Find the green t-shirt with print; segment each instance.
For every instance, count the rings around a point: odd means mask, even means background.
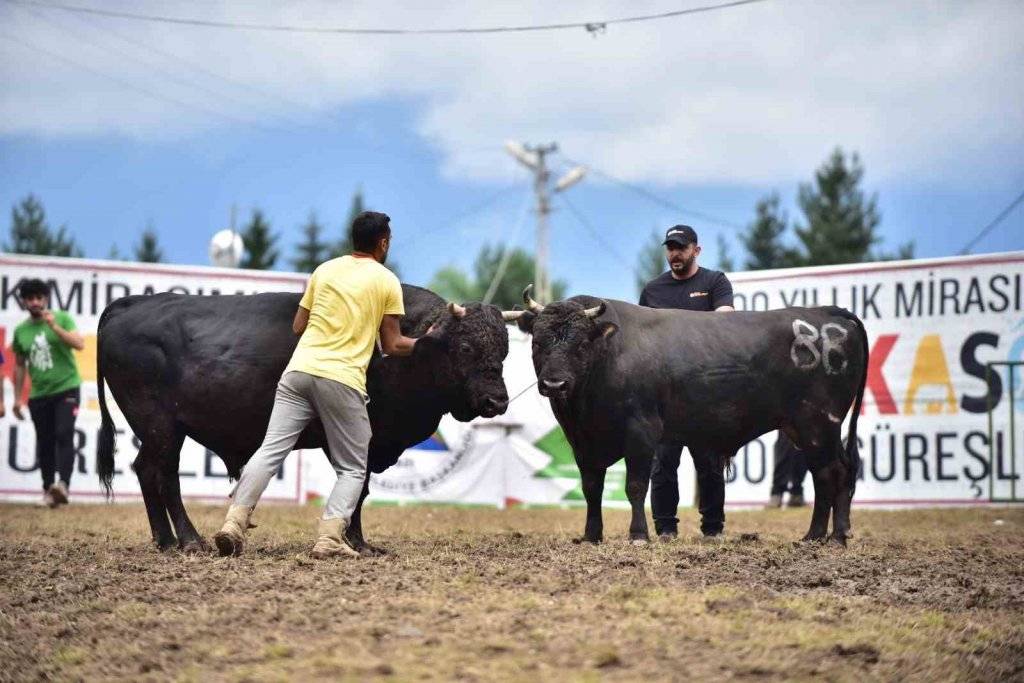
[[[81,380],[71,347],[61,340],[45,321],[30,318],[15,328],[12,348],[17,355],[25,359],[31,381],[30,398],[54,395],[80,386]],[[55,323],[68,332],[77,329],[71,315],[63,311],[53,311]]]

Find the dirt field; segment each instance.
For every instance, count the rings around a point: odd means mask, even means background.
[[[703,544],[694,532],[674,543],[633,546],[626,543],[627,514],[606,511],[607,542],[599,547],[571,545],[582,524],[582,511],[424,508],[370,508],[367,515],[367,536],[392,551],[385,557],[315,563],[305,559],[317,508],[268,507],[259,511],[248,551],[242,559],[159,553],[149,545],[144,511],[139,506],[76,506],[55,511],[5,504],[0,511],[0,680],[83,679],[281,680],[302,678],[479,680],[782,679],[945,679],[1001,680],[1024,679],[1024,509],[854,512],[855,537],[848,549],[794,544],[809,522],[809,511],[730,513],[726,541]],[[220,519],[221,509],[192,506],[198,527],[211,535]],[[695,530],[697,513],[684,511],[684,526]]]

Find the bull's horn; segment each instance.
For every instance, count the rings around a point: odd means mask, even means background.
[[[605,308],[605,303],[601,302],[600,304],[595,307],[584,309],[582,314],[588,318],[595,318],[599,316],[604,312]]]
[[[530,311],[538,315],[545,307],[532,299],[531,292],[533,288],[533,284],[529,284],[523,291],[523,300],[529,311]]]
[[[464,307],[451,301],[448,305],[448,311],[456,318],[462,318],[466,315],[467,311]]]
[[[502,317],[505,322],[515,322],[527,312],[525,311],[502,311]]]

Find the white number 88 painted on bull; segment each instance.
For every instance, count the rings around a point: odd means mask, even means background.
[[[821,364],[829,375],[840,374],[847,369],[848,363],[843,350],[843,344],[848,336],[848,330],[835,323],[825,323],[820,330],[803,320],[795,319],[792,324],[794,340],[791,346],[791,358],[796,368],[806,371],[811,371]],[[801,358],[800,349],[805,350],[810,356]],[[839,358],[838,368],[833,362],[833,354]],[[817,343],[820,339],[822,349],[819,351]]]

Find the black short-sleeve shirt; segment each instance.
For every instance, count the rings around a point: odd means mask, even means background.
[[[713,311],[722,306],[733,306],[732,286],[724,272],[699,267],[693,276],[684,280],[676,280],[669,270],[648,283],[641,294],[639,301],[640,305],[654,308],[679,309],[697,311]]]

